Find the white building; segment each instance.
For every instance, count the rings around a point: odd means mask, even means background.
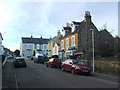
[[[49,39],[41,38],[43,37],[39,38],[33,38],[32,36],[30,37],[22,37],[20,47],[20,55],[26,57],[32,57],[35,53],[39,53],[45,55],[45,57],[48,53],[48,43]]]
[[[59,55],[59,44],[55,42],[53,46],[53,55]]]
[[[57,35],[58,36],[53,37],[48,43],[48,50],[49,48],[48,53],[48,57],[51,57],[53,55],[59,55],[59,48],[60,44],[59,39],[61,36],[60,30],[58,30]]]
[[[3,48],[2,43],[3,38],[1,32],[0,34],[0,54],[1,56],[4,52]]]

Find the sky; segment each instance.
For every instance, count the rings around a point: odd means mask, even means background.
[[[90,13],[92,17],[92,21],[98,29],[99,30],[101,30],[102,27],[103,29],[105,24],[107,29],[114,37],[117,35],[118,35],[118,0],[89,0],[63,0],[43,0],[16,0],[18,1],[12,0],[0,0],[0,32],[2,33],[3,39],[3,43],[2,41],[3,46],[13,51],[20,48],[21,37],[30,37],[31,35],[36,38],[38,38],[42,36],[44,38],[48,38],[56,36],[58,30],[62,31],[62,27],[64,27],[65,26],[67,22],[75,21],[80,22],[83,20],[84,20],[85,11],[90,11]]]

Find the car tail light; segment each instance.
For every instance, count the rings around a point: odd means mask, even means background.
[[[15,63],[18,63],[18,61],[15,61]]]

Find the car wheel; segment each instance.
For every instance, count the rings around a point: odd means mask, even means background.
[[[65,71],[64,67],[61,67],[62,71]]]
[[[51,63],[50,67],[53,68],[53,65]]]

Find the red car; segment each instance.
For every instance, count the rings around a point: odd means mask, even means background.
[[[51,60],[50,58],[48,62],[47,60],[46,66],[49,67],[47,66],[53,67],[57,67],[61,68],[61,60],[57,58],[51,58]]]
[[[15,68],[18,67],[23,66],[21,67],[26,67],[26,62],[24,57],[17,57],[13,60],[13,64]]]
[[[74,74],[85,74],[90,75],[91,71],[91,68],[86,65],[84,61],[80,60],[68,59],[69,60],[65,60],[64,63],[63,61],[61,67],[63,72],[64,71],[69,71],[73,73]]]

